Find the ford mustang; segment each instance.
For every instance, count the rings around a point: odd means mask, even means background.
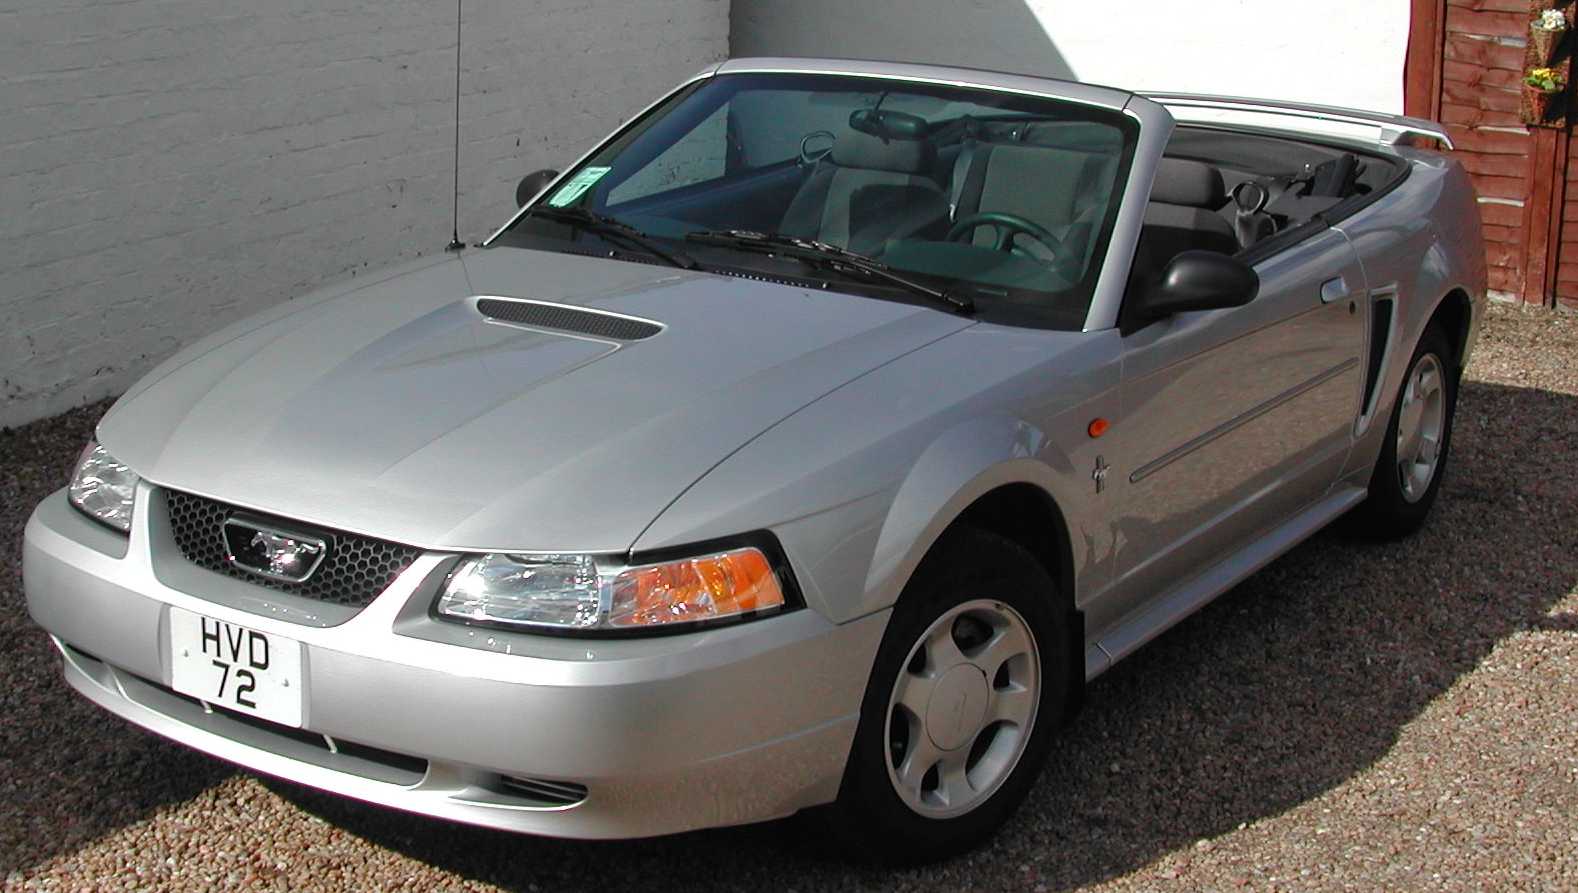
[[[356,279],[261,312],[179,352],[118,399],[82,453],[71,483],[38,506],[25,531],[27,608],[61,652],[67,682],[125,720],[243,766],[374,803],[483,826],[571,838],[626,838],[770,819],[817,807],[839,839],[882,858],[935,858],[979,843],[1024,799],[1088,681],[1331,521],[1372,537],[1401,537],[1425,523],[1447,464],[1457,385],[1484,313],[1486,272],[1474,190],[1431,122],[1348,110],[1219,97],[1156,95],[974,70],[846,61],[757,59],[723,62],[678,87],[565,170],[525,177],[514,217],[483,244]]]

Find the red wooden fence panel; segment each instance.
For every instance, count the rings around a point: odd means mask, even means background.
[[[1555,298],[1563,304],[1578,309],[1578,164],[1573,163],[1578,157],[1578,146],[1572,145],[1572,137],[1564,134],[1562,138],[1569,141],[1568,163],[1565,170],[1566,198],[1563,204],[1558,250],[1559,257],[1556,267]]]
[[[1527,127],[1523,118],[1522,77],[1534,54],[1528,47],[1530,21],[1544,7],[1571,8],[1572,0],[1411,0],[1412,21],[1405,78],[1406,112],[1445,123],[1456,145],[1454,155],[1470,174],[1479,190],[1492,292],[1534,303],[1564,302],[1578,307],[1578,151],[1568,126]]]
[[[1521,86],[1529,21],[1527,0],[1414,0],[1414,38],[1411,42],[1410,68],[1431,66],[1434,70],[1430,81],[1440,93],[1428,101],[1413,94],[1426,83],[1419,77],[1410,77],[1410,113],[1433,114],[1446,125],[1456,145],[1455,156],[1471,174],[1480,195],[1492,291],[1536,301],[1543,300],[1542,289],[1528,290],[1532,195],[1538,185],[1533,175],[1538,142],[1521,118]],[[1441,35],[1434,61],[1420,31],[1422,24]]]

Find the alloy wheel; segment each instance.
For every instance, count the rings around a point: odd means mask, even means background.
[[[1397,429],[1397,469],[1402,495],[1410,504],[1419,501],[1428,491],[1437,472],[1445,426],[1446,410],[1445,373],[1440,361],[1434,353],[1425,353],[1410,372],[1402,394]]]
[[[949,818],[967,813],[991,797],[1012,773],[1031,737],[1040,696],[1041,670],[1036,642],[1025,619],[1010,606],[994,600],[974,600],[951,608],[929,626],[912,648],[894,684],[887,710],[888,775],[900,799],[915,812],[930,818]]]

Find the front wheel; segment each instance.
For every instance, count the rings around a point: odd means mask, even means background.
[[[1448,460],[1458,383],[1449,343],[1441,328],[1433,325],[1427,330],[1414,353],[1393,408],[1377,465],[1373,472],[1367,499],[1350,516],[1348,528],[1361,535],[1380,540],[1400,538],[1416,531],[1424,523],[1437,496]]]
[[[1051,736],[1068,703],[1072,679],[1068,611],[1057,602],[1054,583],[1039,562],[1018,544],[985,532],[967,529],[950,532],[924,561],[894,610],[866,690],[860,723],[838,800],[831,811],[840,841],[860,855],[888,862],[910,863],[940,859],[972,847],[997,829],[1024,799],[1046,759]]]

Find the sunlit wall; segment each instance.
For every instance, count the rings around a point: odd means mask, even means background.
[[[837,56],[941,63],[1063,77],[1133,89],[1205,92],[1309,101],[1400,113],[1410,5],[1404,0],[1326,0],[1316,3],[1275,0],[1132,0],[1123,4],[1082,0],[732,0],[731,53],[735,55]]]

